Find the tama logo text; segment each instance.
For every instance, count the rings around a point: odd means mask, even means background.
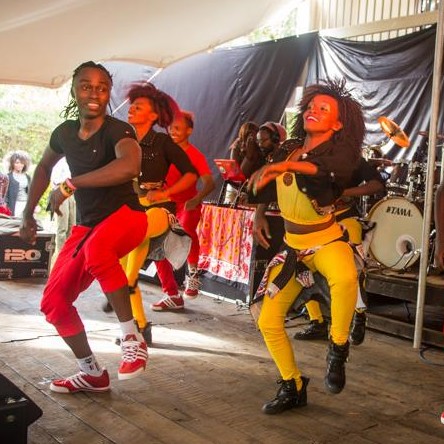
[[[412,217],[412,213],[410,209],[408,209],[400,207],[388,206],[386,213],[397,215],[401,216]]]
[[[40,260],[41,256],[41,251],[34,249],[25,250],[16,248],[18,249],[4,249],[4,262],[32,262]]]

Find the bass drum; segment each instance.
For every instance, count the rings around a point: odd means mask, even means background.
[[[373,234],[369,248],[370,254],[375,260],[389,269],[398,270],[404,269],[413,265],[419,258],[419,254],[422,247],[422,233],[423,217],[422,212],[413,202],[401,197],[390,197],[380,201],[372,207],[369,213],[369,220],[375,223],[376,225],[372,232]]]

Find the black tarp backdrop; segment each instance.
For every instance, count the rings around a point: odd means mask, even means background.
[[[388,141],[377,121],[378,117],[385,116],[397,123],[410,138],[411,145],[410,149],[402,149],[390,141],[382,147],[385,154],[392,159],[413,159],[416,151],[420,161],[425,161],[427,148],[426,139],[417,133],[422,130],[428,130],[430,123],[432,84],[436,27],[434,26],[428,29],[397,38],[378,42],[356,42],[333,38],[319,37],[314,54],[310,59],[306,83],[310,84],[327,77],[344,77],[364,105],[367,133],[365,144],[376,144]],[[442,122],[442,112],[438,122]],[[437,150],[439,157],[441,150]]]
[[[383,144],[382,149],[389,158],[410,160],[421,153],[421,162],[426,156],[426,139],[417,132],[429,129],[436,26],[398,38],[377,42],[357,42],[341,39],[322,37],[315,33],[231,49],[220,49],[210,53],[196,55],[167,67],[152,79],[154,84],[174,97],[182,108],[192,111],[195,115],[196,125],[191,141],[205,154],[220,185],[220,177],[211,160],[218,157],[228,157],[227,147],[236,136],[239,126],[247,120],[253,120],[260,124],[268,120],[279,121],[302,73],[305,62],[309,58],[306,85],[330,77],[344,77],[363,104],[368,134],[364,144]],[[156,72],[155,68],[129,63],[105,62],[113,75],[114,85],[111,101],[114,110],[125,101],[129,86],[134,82],[148,80]],[[411,139],[411,147],[406,149],[399,148],[385,136],[377,120],[381,116],[385,116],[397,123]],[[115,115],[125,121],[128,105],[120,107]],[[437,132],[443,133],[443,113],[442,107]],[[438,145],[437,153],[440,161],[441,151]],[[212,198],[217,196],[218,186]]]
[[[313,33],[249,46],[215,50],[210,53],[196,55],[171,65],[156,75],[152,81],[157,87],[171,95],[178,103],[180,107],[193,112],[195,116],[195,129],[190,139],[206,156],[220,186],[221,178],[211,159],[229,157],[228,147],[237,135],[238,129],[244,121],[252,120],[260,124],[268,120],[275,121],[280,120],[289,101],[309,55],[313,52],[317,34]],[[111,103],[114,110],[125,101],[129,86],[134,82],[147,80],[156,72],[152,68],[126,63],[104,63],[112,71],[114,84]],[[128,105],[124,104],[114,115],[126,121]],[[212,197],[217,197],[218,185]]]

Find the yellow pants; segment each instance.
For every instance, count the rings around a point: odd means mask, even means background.
[[[349,330],[356,303],[358,280],[352,249],[347,243],[340,241],[326,244],[313,254],[304,258],[303,261],[308,268],[313,271],[318,271],[327,279],[331,295],[331,314],[332,318],[331,333],[331,338],[334,343],[342,346],[348,340]],[[302,388],[301,373],[296,364],[292,344],[285,330],[284,322],[287,312],[303,288],[293,277],[283,289],[272,298],[265,296],[258,321],[258,325],[270,354],[278,368],[282,378],[286,380],[295,379],[298,389]],[[269,281],[273,280],[279,272],[283,265],[271,269]]]
[[[155,207],[147,209],[146,213],[148,221],[148,227],[146,236],[144,240],[138,247],[131,251],[128,255],[121,259],[121,264],[126,274],[128,280],[128,284],[130,288],[130,298],[133,315],[139,328],[142,329],[146,327],[147,323],[141,292],[137,283],[140,270],[145,262],[149,250],[150,242],[150,238],[159,236],[165,232],[169,227],[168,212],[163,208]]]
[[[339,224],[344,226],[348,232],[350,241],[354,244],[359,245],[362,241],[362,226],[360,222],[355,218],[347,218],[340,221]],[[309,317],[310,321],[316,320],[321,323],[324,321],[322,312],[320,306],[318,302],[314,300],[310,300],[305,304]]]

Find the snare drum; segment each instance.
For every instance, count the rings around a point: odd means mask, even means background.
[[[426,164],[421,162],[411,161],[401,161],[393,163],[393,169],[389,179],[386,185],[388,196],[401,196],[416,200],[423,200],[425,196],[425,190]]]
[[[422,233],[423,217],[422,212],[415,203],[401,197],[389,197],[380,201],[372,207],[369,213],[369,220],[376,223],[370,245],[370,253],[373,258],[381,264],[391,269],[398,270],[407,268],[411,266],[419,259],[420,251],[422,247]]]
[[[409,188],[408,180],[409,170],[410,161],[399,161],[393,163],[393,168],[389,179],[386,183],[387,192],[389,196],[406,196]]]

